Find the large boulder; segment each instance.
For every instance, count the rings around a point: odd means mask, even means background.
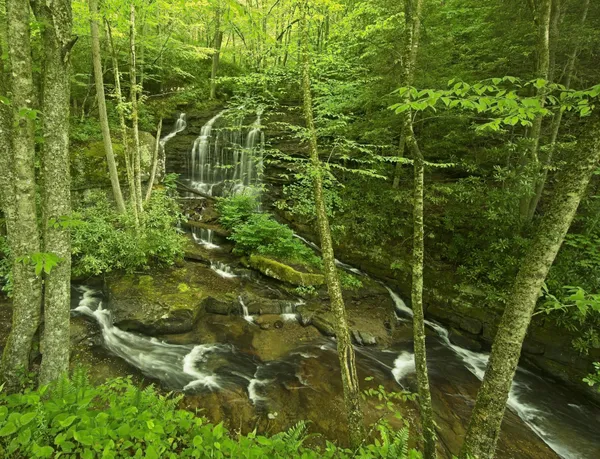
[[[123,329],[138,331],[149,334],[167,334],[184,333],[191,330],[198,316],[203,295],[202,291],[199,287],[187,283],[187,271],[184,267],[163,272],[154,276],[129,274],[117,277],[113,276],[107,280],[107,294],[109,302],[109,308],[113,315],[114,323]]]
[[[286,283],[297,286],[319,286],[324,284],[324,276],[320,274],[301,272],[281,262],[259,255],[251,255],[247,260],[247,265],[267,276]]]

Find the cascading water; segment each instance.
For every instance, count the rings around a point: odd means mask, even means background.
[[[176,121],[174,126],[170,133],[160,139],[160,145],[163,149],[167,142],[177,135],[177,134],[185,129],[187,125],[186,120],[186,113],[181,113]]]
[[[568,459],[595,458],[600,456],[597,446],[600,438],[593,439],[594,435],[580,434],[589,430],[584,419],[591,420],[597,417],[588,409],[575,404],[570,404],[566,401],[557,406],[557,394],[551,384],[526,369],[519,367],[515,376],[507,404],[542,440],[560,456]],[[425,324],[436,332],[442,345],[460,359],[465,367],[480,380],[482,380],[487,366],[489,355],[485,353],[470,351],[450,342],[448,330],[434,322],[425,319]],[[414,354],[403,350],[395,359],[392,367],[375,358],[370,351],[361,349],[361,353],[387,368],[400,385],[403,378],[415,372]],[[395,307],[397,317],[399,321],[411,321],[414,313],[394,291],[382,283],[389,293]],[[366,276],[363,272],[336,259],[337,266],[359,275]],[[296,234],[295,236],[320,253],[320,247]],[[564,433],[565,428],[570,428],[575,421],[578,425],[573,430],[572,435]],[[428,354],[433,354],[432,350],[428,348]]]
[[[191,232],[193,238],[196,243],[208,249],[220,249],[219,245],[213,243],[213,239],[214,233],[211,229],[192,227]]]
[[[254,319],[252,315],[250,315],[248,308],[244,302],[241,296],[238,297],[238,298],[240,305],[242,309],[242,314],[244,318],[247,322],[252,323],[254,322]]]
[[[583,416],[582,407],[567,403],[557,404],[557,396],[547,389],[551,384],[528,370],[518,367],[512,385],[507,404],[542,440],[559,455],[564,458],[573,458],[594,457],[586,454],[595,448],[594,439],[582,438],[580,434],[576,436],[564,435],[565,426],[571,426],[575,418]],[[425,324],[436,332],[442,345],[453,352],[463,363],[466,368],[481,381],[484,376],[489,358],[487,353],[472,351],[453,344],[450,339],[448,330],[440,325],[429,320],[425,320]],[[395,360],[392,372],[399,384],[401,379],[411,373],[415,373],[414,357],[412,353],[402,352],[399,357]],[[414,313],[395,292],[386,286],[394,303],[398,320],[412,319]],[[588,411],[584,416],[593,420],[594,414]]]
[[[220,261],[212,261],[210,267],[211,265],[211,269],[224,278],[234,278],[238,276],[233,272],[233,271],[231,267]]]
[[[256,187],[260,185],[263,169],[264,135],[261,129],[261,113],[259,109],[256,120],[250,127],[248,131],[244,136],[243,118],[239,117],[232,122],[233,126],[227,126],[218,128],[214,127],[216,122],[221,119],[227,109],[212,117],[201,129],[200,136],[195,140],[191,152],[188,174],[191,187],[210,195],[218,196],[230,193],[239,193],[250,187]]]

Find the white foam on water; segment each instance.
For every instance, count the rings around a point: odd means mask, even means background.
[[[195,378],[182,389],[187,390],[199,387],[204,387],[212,389],[216,389],[220,388],[216,375],[208,374],[197,370],[196,366],[197,362],[205,361],[205,354],[215,348],[213,346],[204,344],[195,346],[190,353],[185,356],[183,360],[183,372]]]
[[[413,312],[397,294],[388,287],[386,286],[384,287],[387,289],[394,304],[395,308],[397,314],[406,315],[412,318],[414,314]]]
[[[254,323],[254,318],[253,316],[249,314],[249,311],[242,298],[241,296],[242,295],[238,296],[238,299],[242,308],[243,316],[243,317],[246,321],[250,323]]]
[[[237,275],[233,273],[233,271],[231,267],[219,261],[213,261],[215,262],[211,262],[211,269],[217,273],[219,275],[224,278],[233,278],[237,277]]]
[[[404,351],[395,359],[393,368],[391,371],[397,383],[401,385],[401,380],[405,377],[410,374],[415,373],[415,367],[414,354]]]

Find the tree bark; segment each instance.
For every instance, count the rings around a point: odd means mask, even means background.
[[[223,33],[220,26],[221,16],[220,10],[217,10],[216,15],[216,27],[214,41],[214,47],[215,51],[212,57],[211,79],[210,86],[210,99],[213,100],[216,98],[216,79],[218,70],[219,62]]]
[[[537,28],[537,42],[536,46],[537,56],[535,75],[536,78],[547,81],[549,76],[550,56],[550,38],[551,0],[538,0],[534,15],[535,21]],[[527,164],[533,164],[534,168],[533,177],[534,185],[528,188],[527,194],[520,199],[520,216],[522,221],[529,221],[529,209],[531,200],[534,195],[535,181],[539,172],[540,161],[538,157],[542,127],[543,116],[538,114],[533,121],[530,136],[529,135],[531,144],[527,153],[528,157],[524,157],[523,168],[527,174]],[[540,103],[542,107],[545,105],[544,95],[547,89],[541,88],[537,92],[541,99]]]
[[[310,60],[307,27],[307,2],[303,2],[302,21],[301,20],[302,34],[303,75],[302,79],[304,115],[309,136],[309,144],[316,214],[320,238],[324,269],[324,273],[330,298],[331,308],[336,321],[335,325],[338,355],[340,364],[345,407],[348,420],[351,447],[358,447],[364,438],[364,426],[360,400],[360,389],[356,371],[355,354],[352,345],[340,283],[335,262],[331,234],[323,190],[323,166],[319,158],[316,132],[313,115],[310,74]]]
[[[402,87],[408,87],[413,84],[420,36],[420,19],[422,8],[422,0],[405,0],[405,28],[404,43],[403,62],[401,80]],[[406,126],[406,119],[411,124],[413,119],[409,116],[402,118],[403,122],[401,128],[398,154],[398,158],[404,157],[405,142],[405,138],[408,126]],[[402,166],[399,160],[396,164],[394,178],[392,187],[397,189],[399,187],[400,175]],[[408,100],[409,96],[407,92],[405,99]]]
[[[104,146],[114,198],[119,212],[124,213],[126,208],[124,202],[120,186],[117,169],[112,144],[111,137],[106,108],[106,101],[104,89],[103,76],[98,25],[98,0],[89,0],[90,22],[90,26],[92,46],[92,55],[96,90],[100,122]]]
[[[480,388],[460,456],[465,459],[469,455],[482,459],[493,458],[509,393],[520,355],[523,342],[543,284],[574,217],[578,206],[592,175],[600,160],[600,121],[595,120],[587,135],[567,166],[558,174],[556,186],[546,212],[542,218],[516,278],[510,303],[506,307],[495,338],[484,378]]]
[[[152,164],[151,174],[148,182],[146,195],[145,200],[146,204],[150,199],[151,195],[153,186],[155,179],[158,166],[158,161],[159,151],[161,147],[160,140],[163,119],[161,117],[158,124],[156,136],[156,141],[153,155]]]
[[[139,134],[138,119],[138,90],[136,74],[136,48],[135,15],[135,6],[132,1],[130,5],[130,87],[131,113],[133,133],[133,172],[135,187],[135,200],[138,217],[141,219],[143,211],[141,177],[141,166]]]
[[[39,384],[44,385],[56,380],[62,375],[69,373],[70,316],[71,241],[69,228],[58,224],[59,218],[69,216],[71,211],[69,140],[70,63],[71,47],[74,43],[72,36],[71,0],[55,0],[48,4],[38,0],[33,0],[31,4],[38,19],[44,25],[42,29],[43,57],[43,80],[42,103],[44,144],[42,158],[43,180],[42,198],[43,212],[43,233],[44,252],[57,255],[61,261],[49,272],[45,274],[44,287],[44,327],[42,339],[42,359],[39,377]]]
[[[552,122],[549,149],[547,155],[542,162],[542,170],[540,179],[536,183],[535,193],[529,205],[528,219],[531,220],[534,216],[543,192],[546,183],[548,172],[548,168],[551,164],[556,147],[556,143],[562,120],[563,111],[559,110],[554,116]],[[580,43],[575,43],[573,49],[568,58],[566,69],[564,84],[568,90],[571,85],[571,81],[574,70]],[[584,0],[582,11],[579,22],[580,31],[584,27],[589,8],[589,0]]]
[[[420,410],[424,444],[424,459],[433,459],[437,457],[436,446],[436,434],[427,365],[425,324],[423,302],[424,238],[424,159],[415,137],[409,111],[404,111],[406,131],[406,143],[413,156],[414,174],[413,219],[413,227],[412,284],[411,296],[413,313],[413,330],[415,365],[416,369]]]
[[[136,224],[139,224],[139,218],[137,210],[137,206],[135,200],[135,181],[132,163],[133,163],[132,153],[129,147],[129,143],[124,111],[125,109],[121,86],[121,76],[118,63],[118,59],[112,36],[111,26],[108,21],[105,21],[107,39],[111,50],[111,54],[113,73],[115,84],[115,92],[117,103],[117,110],[119,117],[119,121],[121,132],[122,142],[126,167],[127,181],[129,189],[130,199],[130,203]]]
[[[34,94],[29,24],[29,3],[21,0],[7,0],[8,52],[11,70],[12,101],[11,112],[12,178],[13,193],[13,224],[8,225],[8,239],[13,259],[13,313],[11,330],[3,354],[0,369],[0,379],[6,383],[8,390],[13,390],[18,387],[21,371],[28,369],[32,341],[40,323],[41,307],[41,280],[35,273],[34,266],[25,260],[35,253],[40,253],[40,246],[35,187],[35,166],[34,120],[28,115],[33,109]]]

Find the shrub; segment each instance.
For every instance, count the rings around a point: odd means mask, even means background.
[[[137,230],[132,215],[117,213],[105,194],[99,192],[91,193],[85,198],[76,215],[83,223],[74,227],[72,234],[73,271],[75,275],[96,275],[119,269],[130,271],[147,268],[152,264],[169,265],[182,255],[184,240],[176,226],[181,219],[177,203],[163,190],[155,190],[149,202],[145,207],[144,222]]]
[[[258,212],[259,206],[257,200],[253,195],[245,194],[240,194],[225,198],[219,199],[217,206],[220,216],[219,220],[222,226],[230,230],[240,226],[248,221],[250,217]]]
[[[293,232],[288,226],[278,223],[268,214],[259,212],[257,200],[254,196],[243,194],[221,199],[217,205],[220,215],[220,223],[232,232],[230,239],[236,243],[235,252],[248,255],[253,253],[275,257],[284,261],[304,263],[319,267],[321,261],[312,250],[295,237]]]
[[[365,444],[357,451],[344,450],[328,442],[325,451],[306,448],[303,444],[306,437],[306,424],[302,421],[287,431],[270,436],[257,435],[255,431],[247,435],[231,435],[222,423],[214,425],[190,412],[176,408],[183,396],[161,395],[152,385],[142,390],[133,385],[130,378],[117,378],[95,387],[90,385],[85,371],[78,369],[71,379],[63,378],[53,386],[10,395],[0,394],[0,456],[16,458],[40,458],[57,457],[90,459],[123,457],[175,459],[209,457],[304,458],[333,457],[342,459],[351,457],[367,459],[384,457],[419,458],[417,451],[408,451],[408,428],[393,432],[386,424],[378,424],[377,429],[381,438],[374,444]]]

